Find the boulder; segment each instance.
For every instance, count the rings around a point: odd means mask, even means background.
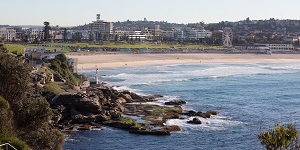
[[[181,131],[181,128],[179,126],[173,125],[171,125],[166,128],[168,131]]]
[[[207,111],[206,114],[214,115],[218,115],[220,113],[217,111]]]
[[[197,112],[193,111],[194,110],[190,110],[181,114],[189,116],[195,116]]]
[[[127,99],[125,99],[121,97],[122,98],[119,98],[115,101],[119,103],[120,103],[120,104],[128,102],[125,100]]]
[[[133,101],[132,97],[128,94],[124,94],[120,93],[118,96],[121,98],[125,99],[127,103],[129,103],[133,102]]]
[[[186,104],[186,101],[177,100],[173,101],[165,102],[165,105],[181,105]]]
[[[110,119],[110,117],[109,117],[104,114],[99,114],[101,115],[97,115],[95,118],[95,122],[101,122],[106,121]]]
[[[195,116],[198,116],[203,118],[207,118],[205,114],[204,114],[200,111],[196,113]]]
[[[135,93],[130,93],[130,97],[131,96],[133,100],[138,101],[145,101],[143,97]]]
[[[194,124],[201,124],[203,122],[199,121],[201,120],[197,118],[193,118],[193,120],[189,121],[187,121],[187,123]]]
[[[96,116],[94,115],[85,116],[80,114],[81,115],[77,115],[73,117],[75,118],[72,118],[72,121],[75,123],[90,123],[95,122],[96,118]]]
[[[160,98],[164,96],[160,95],[151,95],[149,96],[144,96],[143,98],[148,101],[153,101],[157,98]]]
[[[115,111],[110,111],[110,114],[112,118],[121,118],[123,115],[121,112]]]
[[[78,115],[81,115],[80,112],[79,112],[74,108],[72,108],[70,112],[71,118],[73,119],[78,118]]]
[[[76,130],[91,130],[91,125],[83,125],[79,126],[80,127]]]
[[[101,108],[102,108],[101,104],[99,102],[99,97],[95,95],[91,96],[83,97],[80,95],[76,94],[64,93],[66,94],[61,94],[50,102],[53,105],[64,105],[62,106],[73,108],[71,107],[76,108],[77,111],[82,112],[89,112],[94,113],[96,114],[101,112]]]

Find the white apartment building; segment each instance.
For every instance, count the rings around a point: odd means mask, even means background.
[[[172,29],[172,31],[169,31],[161,30],[160,35],[162,38],[167,38],[172,39],[175,37],[175,33]]]
[[[287,50],[293,50],[296,48],[291,44],[261,44],[259,45],[264,45],[268,47],[273,51],[287,51],[285,50],[289,51]]]
[[[192,40],[197,40],[206,38],[210,38],[212,36],[212,32],[204,29],[200,29],[190,28],[192,29],[188,29],[187,32],[187,39]]]
[[[30,40],[33,41],[37,39],[39,41],[40,41],[44,38],[44,34],[43,29],[32,29],[31,31],[31,35]]]
[[[16,40],[16,35],[17,37],[16,33],[16,30],[12,28],[0,28],[0,37],[4,38],[8,41]]]

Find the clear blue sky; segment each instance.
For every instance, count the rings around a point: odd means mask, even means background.
[[[124,21],[128,19],[133,20],[141,20],[145,17],[149,20],[174,22],[175,23],[184,23],[204,21],[206,23],[211,23],[223,21],[236,21],[245,19],[246,17],[250,17],[250,19],[267,19],[271,18],[284,19],[300,19],[300,0],[48,0],[1,0],[0,5],[0,24],[19,25],[42,25],[44,21],[49,21],[51,25],[72,26],[85,24],[95,20],[97,12],[101,14],[101,18],[108,21]]]

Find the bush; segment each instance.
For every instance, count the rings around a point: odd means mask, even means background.
[[[8,137],[10,138],[0,138],[0,145],[3,144],[8,143],[12,145],[12,146],[18,150],[29,150],[29,146],[24,142],[18,139],[19,138],[12,137]]]
[[[259,134],[258,136],[259,140],[260,138],[261,144],[265,146],[267,150],[276,150],[278,149],[283,150],[292,149],[296,149],[300,148],[298,144],[298,132],[295,127],[296,126],[289,124],[290,125],[285,125],[279,126],[281,125],[276,124],[274,128],[269,130],[268,132],[264,132]]]
[[[54,70],[58,73],[65,79],[68,86],[74,89],[75,85],[81,81],[73,75],[73,69],[69,62],[67,58],[64,54],[60,54],[55,57],[55,58],[51,63],[51,64],[50,68]]]
[[[11,110],[10,109],[9,103],[3,98],[0,95],[0,137],[4,137],[11,136],[13,133],[13,127],[12,120],[13,114]]]

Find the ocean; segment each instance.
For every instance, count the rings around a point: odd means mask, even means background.
[[[187,120],[180,120],[174,119],[166,121],[168,125],[177,125],[181,127],[183,131],[171,133],[171,136],[150,136],[131,134],[127,131],[114,128],[106,127],[102,130],[86,131],[76,131],[75,135],[66,137],[65,149],[80,150],[149,150],[227,150],[252,150],[263,149],[257,136],[260,132],[265,131],[277,123],[285,124],[290,123],[296,124],[297,129],[299,129],[300,113],[300,62],[288,63],[209,63],[187,64],[159,65],[130,67],[126,68],[118,68],[100,69],[100,79],[109,85],[121,90],[128,90],[145,95],[164,95],[165,97],[154,103],[162,104],[166,101],[177,99],[187,101],[187,103],[183,108],[203,112],[211,110],[215,110],[220,112],[220,114],[209,119],[200,118],[203,124],[199,125],[191,125],[186,123]],[[78,70],[82,73],[94,80],[95,70]]]

